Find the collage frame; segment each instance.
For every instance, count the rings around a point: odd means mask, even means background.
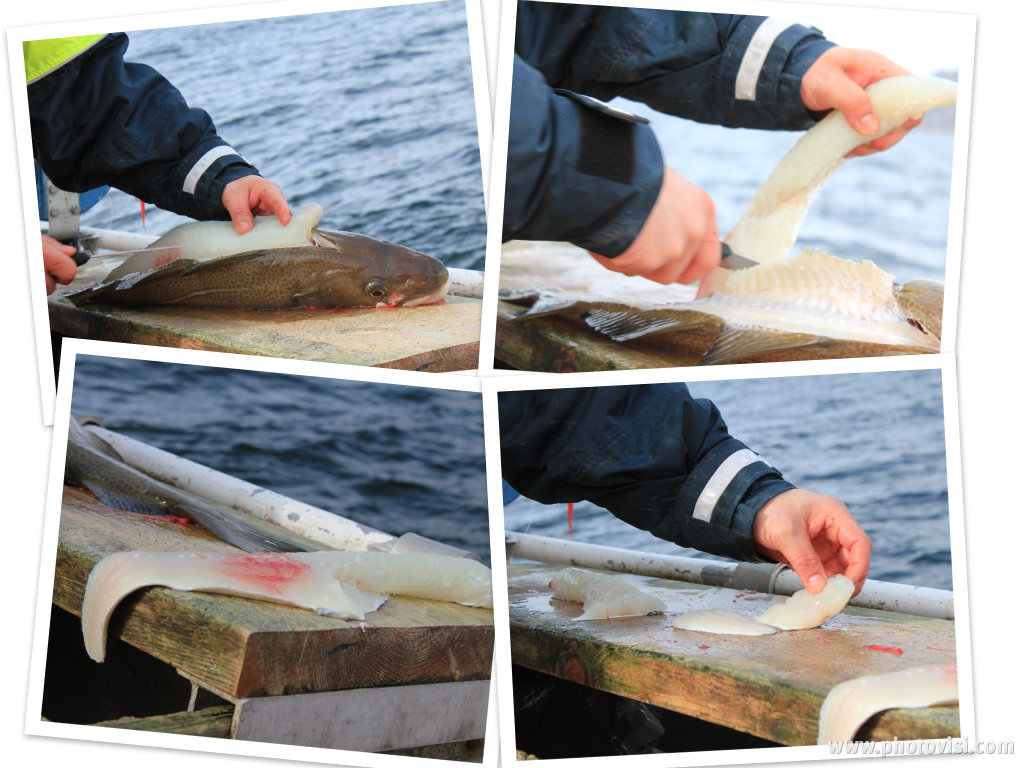
[[[18,417],[29,425],[24,444],[45,449],[49,462],[45,486],[22,491],[26,504],[46,514],[29,522],[22,535],[40,546],[20,555],[19,574],[38,573],[38,586],[20,597],[20,619],[28,626],[29,611],[34,613],[33,638],[13,652],[24,656],[28,704],[17,690],[10,719],[19,720],[17,749],[27,760],[37,753],[99,765],[121,756],[121,744],[150,749],[136,753],[157,765],[176,760],[174,750],[184,750],[198,762],[232,756],[388,768],[430,759],[110,729],[41,721],[42,680],[54,573],[51,554],[55,551],[60,514],[65,448],[76,360],[86,355],[478,393],[482,404],[495,618],[495,643],[483,763],[490,766],[516,761],[515,722],[511,714],[512,666],[508,617],[507,577],[497,401],[500,393],[534,389],[723,381],[840,374],[932,371],[941,376],[953,578],[956,595],[956,642],[960,679],[961,740],[976,745],[980,738],[1013,738],[1004,715],[993,712],[1010,699],[992,675],[995,654],[988,655],[996,605],[987,591],[995,564],[981,563],[977,534],[992,527],[969,517],[968,510],[996,499],[992,481],[977,481],[979,464],[986,463],[978,447],[991,439],[991,432],[967,426],[964,395],[997,373],[965,374],[965,356],[976,366],[981,353],[995,353],[999,343],[988,338],[977,354],[962,355],[979,333],[965,318],[985,307],[985,301],[961,303],[961,290],[977,287],[978,272],[966,263],[977,250],[977,223],[964,214],[980,185],[969,182],[976,167],[974,138],[968,161],[968,137],[975,135],[979,105],[988,105],[990,90],[974,91],[975,60],[988,61],[974,45],[975,19],[992,19],[957,2],[903,2],[897,10],[813,2],[823,14],[869,12],[956,18],[965,35],[950,46],[967,52],[960,73],[960,104],[971,108],[957,110],[945,275],[946,293],[941,351],[935,355],[841,359],[571,374],[507,372],[493,366],[502,232],[494,223],[502,221],[510,100],[516,3],[506,0],[465,0],[487,228],[479,370],[454,373],[428,373],[68,338],[60,362],[59,387],[54,384],[41,270],[26,269],[29,289],[22,298],[21,328],[30,311],[35,332],[20,339],[20,397],[39,397],[40,411]],[[41,33],[56,35],[109,29],[112,22],[125,21],[127,30],[431,2],[427,0],[301,0],[172,11],[166,0],[156,0],[155,12],[134,10],[121,0],[103,0],[111,4],[106,18],[42,23],[29,18],[7,31],[12,87],[20,64],[20,42]],[[822,745],[629,756],[631,766],[720,765],[833,759]],[[16,132],[18,189],[11,195],[12,217],[23,212],[14,230],[26,238],[15,250],[37,259],[32,238],[39,222],[27,202],[35,197],[25,104],[14,97],[12,138]],[[676,0],[608,0],[593,4],[689,10],[717,4]],[[790,10],[794,3],[740,0],[729,7],[753,13]],[[602,766],[623,757],[572,758],[566,765]],[[40,455],[31,460],[26,449],[24,477],[40,476]],[[982,404],[974,401],[966,412],[975,419]],[[970,431],[972,452],[963,447]]]

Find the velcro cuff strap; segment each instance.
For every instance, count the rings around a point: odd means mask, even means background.
[[[647,119],[615,108],[593,98],[562,89],[556,89],[555,93],[570,99],[576,107],[580,125],[580,142],[575,167],[578,172],[625,185],[633,184],[637,163],[633,127],[635,123],[648,123]]]

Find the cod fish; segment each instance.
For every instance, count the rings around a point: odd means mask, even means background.
[[[192,552],[150,552],[132,551],[112,554],[99,561],[88,577],[82,608],[82,624],[86,650],[96,662],[103,662],[108,620],[119,602],[130,593],[145,586],[160,585],[176,589],[233,595],[307,608],[320,615],[360,621],[383,604],[391,594],[450,602],[477,607],[492,608],[491,570],[479,562],[464,558],[432,554],[390,554],[370,552],[316,552],[291,554],[261,553],[245,555]]]
[[[154,515],[174,514],[194,520],[222,540],[249,552],[273,551],[278,552],[311,551],[324,548],[318,543],[187,493],[157,480],[129,466],[109,444],[82,425],[99,422],[91,417],[82,417],[72,413],[69,426],[65,467],[65,482],[86,487],[105,505],[125,511]]]
[[[308,307],[388,307],[424,305],[442,302],[448,288],[448,272],[441,261],[407,248],[350,233],[347,247],[306,246],[249,251],[204,261],[182,258],[148,271],[129,274],[64,295],[77,306],[90,300],[139,305],[168,305],[222,308],[277,309]]]

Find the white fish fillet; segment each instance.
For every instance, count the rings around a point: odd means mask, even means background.
[[[689,611],[674,621],[673,626],[682,629],[706,632],[716,634],[727,634],[756,636],[773,634],[777,631],[774,627],[729,611],[713,609]]]
[[[624,580],[613,575],[576,568],[564,568],[556,573],[550,585],[557,597],[575,602],[583,603],[584,612],[573,620],[607,619],[617,617],[638,616],[664,612],[666,605],[660,600],[642,592]]]
[[[831,113],[808,131],[783,158],[765,183],[760,187],[726,241],[736,252],[763,263],[784,259],[795,241],[798,230],[813,200],[828,178],[842,163],[847,154],[861,144],[888,133],[909,120],[918,118],[934,107],[953,105],[956,100],[956,83],[941,78],[906,76],[882,80],[866,88],[881,127],[873,137],[866,137],[856,132],[838,111]]]
[[[124,597],[142,587],[159,585],[181,590],[212,592],[282,603],[307,608],[321,615],[360,620],[383,604],[391,593],[481,607],[492,606],[490,569],[471,559],[434,555],[361,552],[263,553],[251,554],[183,552],[123,552],[104,557],[90,572],[82,607],[82,625],[87,653],[98,663],[104,659],[107,624],[115,608]]]
[[[288,225],[281,225],[276,216],[256,216],[253,229],[239,236],[231,222],[223,221],[192,222],[178,226],[151,244],[148,248],[129,257],[105,277],[104,282],[129,274],[147,271],[185,256],[202,261],[248,251],[306,245],[312,243],[312,230],[318,222],[323,209],[319,205],[309,204],[294,212]]]
[[[772,606],[759,616],[756,620],[784,630],[805,629],[816,627],[840,612],[846,605],[853,594],[854,586],[853,582],[842,574],[835,574],[829,578],[827,585],[820,593],[814,594],[806,589],[797,591],[783,603]]]
[[[958,683],[957,668],[956,664],[906,669],[891,673],[856,678],[842,683],[833,688],[825,698],[819,716],[818,745],[852,740],[863,723],[875,713],[891,708],[916,708],[955,703],[958,699]]]
[[[911,317],[899,303],[894,292],[894,278],[868,259],[856,262],[813,250],[804,250],[799,255],[781,262],[736,271],[731,274],[723,291],[691,306],[709,314],[717,314],[733,326],[770,329],[778,333],[803,333],[843,340],[919,348],[923,351],[939,351],[940,339],[917,324],[910,322]]]

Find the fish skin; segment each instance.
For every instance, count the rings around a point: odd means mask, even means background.
[[[100,423],[92,417],[84,418],[72,413],[69,423],[65,469],[65,482],[86,487],[104,504],[124,511],[153,515],[174,515],[187,517],[202,525],[220,539],[249,552],[281,552],[312,551],[325,548],[305,538],[277,528],[271,529],[219,505],[213,504],[161,482],[128,465],[110,445],[83,427],[81,423]]]
[[[373,241],[373,246],[363,242],[352,243],[346,251],[337,247],[305,246],[251,251],[204,261],[181,259],[149,271],[129,274],[112,281],[100,283],[65,295],[75,305],[96,301],[142,305],[168,305],[256,309],[278,309],[308,307],[377,307],[410,306],[440,302],[447,291],[448,279],[447,269],[436,259],[399,246]]]

